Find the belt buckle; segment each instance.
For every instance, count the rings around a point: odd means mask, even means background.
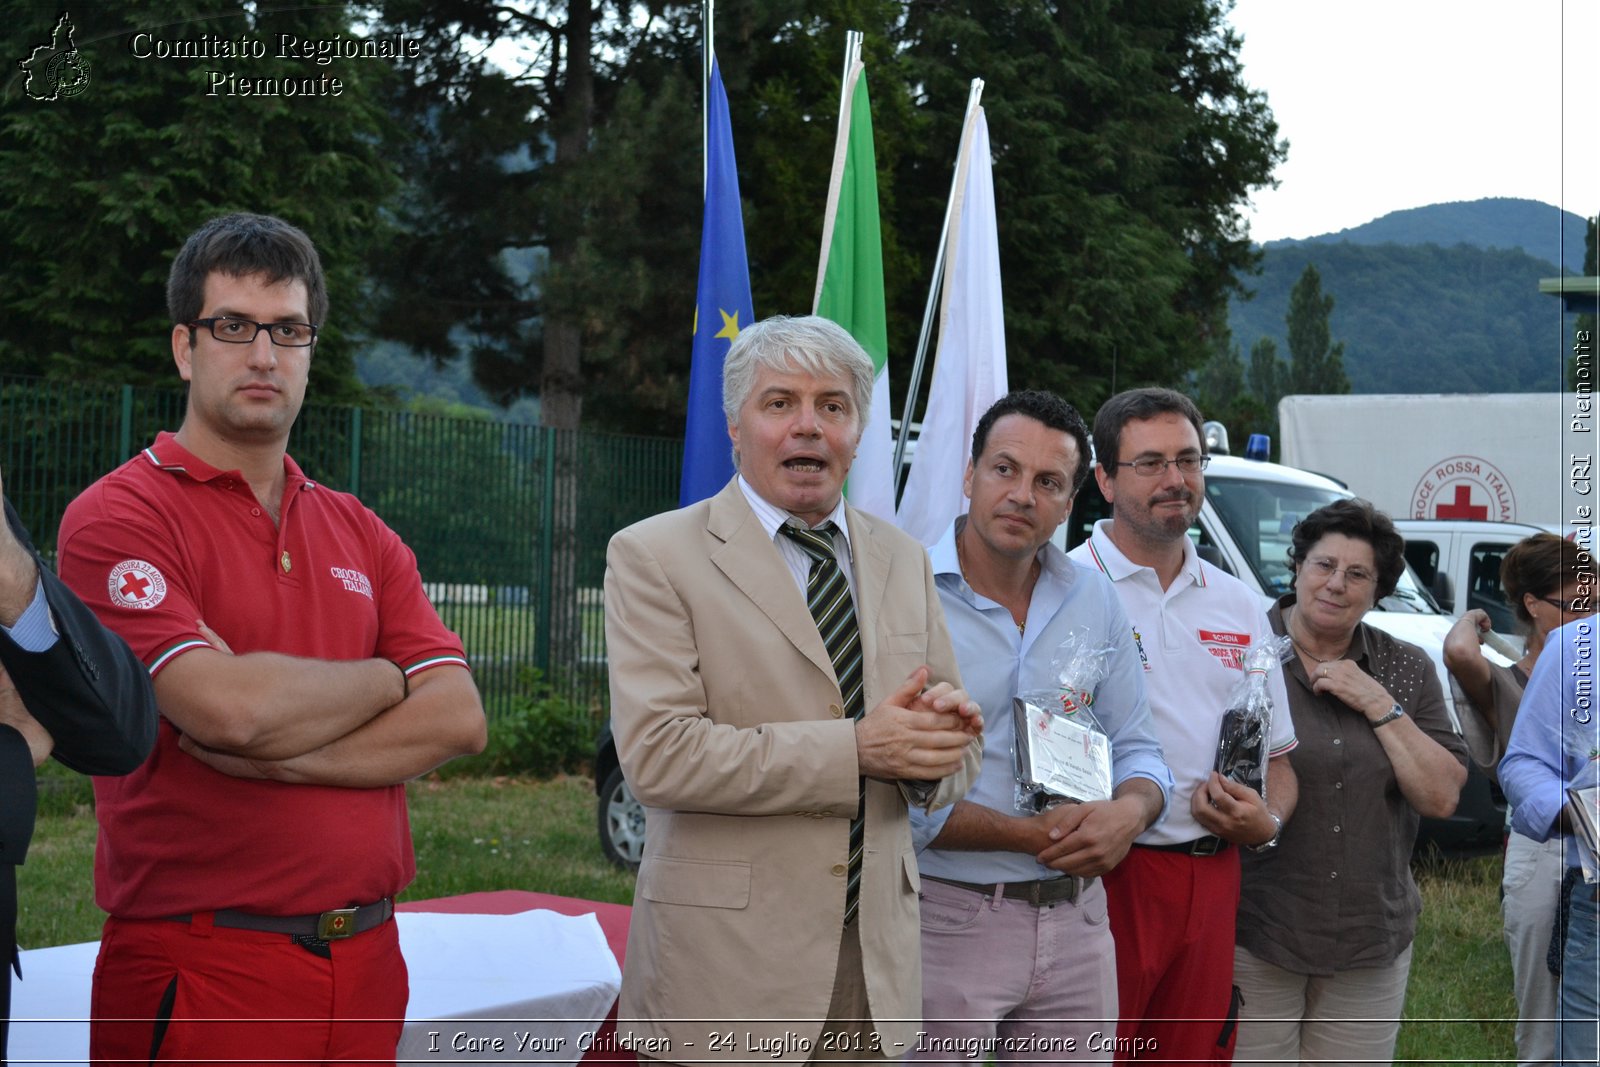
[[[316,936],[323,940],[333,940],[346,938],[356,934],[356,919],[359,907],[350,907],[327,911],[318,916]]]
[[[1191,856],[1213,856],[1220,850],[1221,840],[1217,835],[1208,835],[1197,840],[1190,850]]]

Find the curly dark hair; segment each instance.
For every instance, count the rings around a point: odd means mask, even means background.
[[[1541,532],[1519,541],[1505,554],[1500,569],[1500,579],[1507,603],[1519,623],[1531,630],[1534,622],[1524,603],[1524,595],[1530,593],[1538,597],[1557,596],[1569,581],[1593,591],[1597,576],[1595,559],[1588,550],[1553,533]]]
[[[972,442],[972,459],[975,464],[981,457],[994,423],[1006,415],[1020,414],[1038,421],[1048,428],[1069,434],[1075,440],[1078,456],[1077,468],[1072,475],[1071,492],[1075,496],[1087,478],[1090,468],[1089,431],[1082,417],[1072,405],[1054,393],[1040,390],[1020,390],[1011,392],[994,403],[981,417],[975,429]]]
[[[1392,594],[1405,567],[1404,540],[1389,517],[1366,500],[1351,498],[1329,503],[1305,516],[1293,527],[1288,558],[1291,569],[1297,574],[1312,546],[1327,535],[1342,535],[1367,542],[1373,549],[1377,571],[1377,600]]]

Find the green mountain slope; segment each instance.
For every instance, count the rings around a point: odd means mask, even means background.
[[[1272,336],[1287,357],[1284,319],[1290,291],[1308,262],[1318,266],[1324,292],[1336,299],[1330,321],[1334,339],[1346,341],[1344,364],[1354,392],[1516,392],[1560,389],[1571,327],[1555,300],[1538,292],[1538,280],[1562,273],[1552,262],[1527,253],[1530,247],[1562,252],[1558,218],[1565,225],[1568,262],[1582,263],[1582,218],[1533,201],[1500,199],[1428,207],[1393,213],[1361,227],[1305,241],[1275,242],[1265,246],[1262,275],[1249,281],[1254,298],[1233,301],[1229,318],[1235,341],[1245,355],[1261,336]],[[1575,260],[1570,230],[1577,225]]]

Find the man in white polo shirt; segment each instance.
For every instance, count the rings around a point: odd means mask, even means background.
[[[1271,672],[1268,689],[1274,706],[1265,799],[1212,771],[1221,720],[1233,690],[1243,676],[1242,655],[1247,646],[1271,636],[1261,600],[1241,582],[1199,559],[1188,533],[1204,498],[1201,416],[1192,401],[1173,390],[1149,388],[1122,392],[1104,403],[1095,419],[1096,479],[1113,511],[1070,556],[1110,576],[1132,626],[1143,669],[1156,732],[1175,780],[1166,819],[1137,839],[1124,862],[1104,876],[1117,958],[1120,1012],[1118,1062],[1132,1050],[1167,1061],[1231,1061],[1237,1006],[1232,981],[1235,912],[1239,900],[1240,866],[1232,847],[1272,848],[1297,799],[1297,785],[1286,755],[1296,743],[1281,672]]]

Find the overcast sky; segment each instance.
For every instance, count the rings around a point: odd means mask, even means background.
[[[1595,0],[1344,0],[1329,4],[1300,0],[1238,0],[1229,19],[1244,38],[1241,54],[1247,84],[1266,93],[1290,154],[1278,170],[1279,188],[1257,190],[1249,217],[1254,241],[1313,236],[1355,226],[1395,210],[1442,202],[1503,196],[1539,200],[1585,216],[1600,213],[1600,3]]]

